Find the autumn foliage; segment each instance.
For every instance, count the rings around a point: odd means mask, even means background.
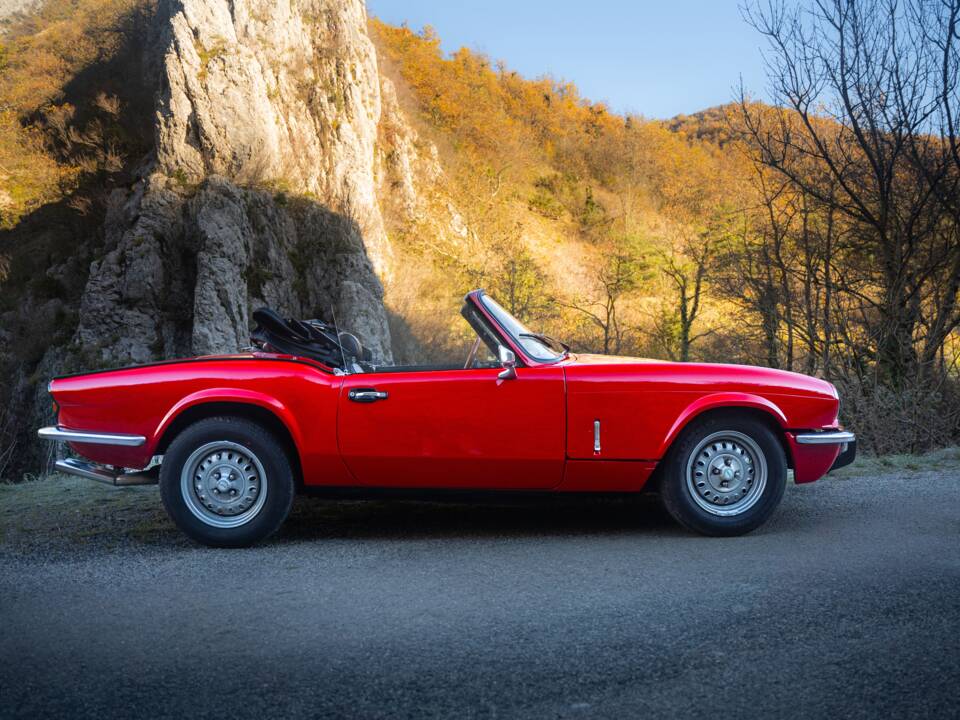
[[[409,91],[408,110],[421,121],[423,133],[440,147],[446,169],[451,168],[448,192],[468,220],[474,237],[445,244],[416,232],[399,233],[416,239],[412,251],[428,246],[435,261],[451,267],[447,296],[454,296],[472,282],[504,297],[512,310],[583,347],[608,352],[638,352],[687,359],[699,334],[695,322],[714,311],[700,302],[703,254],[694,247],[704,236],[718,233],[730,208],[741,204],[749,168],[746,158],[657,121],[613,113],[603,104],[586,101],[572,84],[549,78],[529,79],[464,47],[446,56],[434,31],[389,26],[374,19],[371,24],[385,70]],[[550,298],[549,303],[510,302],[513,287],[527,285],[527,294]],[[449,304],[450,299],[441,295],[435,301]]]
[[[420,158],[435,158],[440,171],[415,179],[422,206],[405,208],[389,159],[401,150],[398,129],[382,123],[377,148],[385,173],[380,201],[397,258],[385,282],[397,357],[405,362],[462,359],[467,333],[451,312],[465,291],[483,286],[523,320],[583,350],[687,360],[755,363],[820,375],[839,385],[846,400],[843,420],[860,432],[871,451],[920,450],[960,439],[960,300],[960,169],[957,34],[960,0],[911,0],[883,5],[860,0],[765,4],[751,16],[759,32],[772,41],[773,104],[759,103],[746,92],[728,105],[664,121],[617,113],[580,95],[574,84],[553,78],[524,78],[503,63],[464,48],[446,53],[436,32],[369,21],[382,74],[395,85],[405,123],[414,126]],[[80,231],[94,233],[111,187],[127,184],[152,143],[153,96],[139,97],[144,73],[131,50],[154,9],[154,0],[72,0],[43,3],[37,12],[10,20],[0,37],[0,306],[17,302],[16,282],[34,286],[34,298],[60,298],[65,289],[45,281],[44,264],[70,255],[76,217],[86,218]],[[40,233],[27,221],[55,207],[71,217],[43,223]],[[831,57],[841,38],[857,56]],[[31,253],[15,251],[29,237]]]
[[[954,442],[960,433],[960,401],[957,393],[960,260],[956,115],[958,3],[916,1],[886,9],[851,0],[822,3],[770,4],[772,17],[753,16],[761,33],[772,37],[774,85],[785,89],[773,107],[745,95],[736,103],[663,122],[616,114],[581,97],[573,85],[550,78],[526,79],[490,58],[463,48],[446,55],[435,32],[371,23],[386,70],[408,91],[406,106],[452,170],[445,191],[467,220],[468,235],[445,239],[427,227],[394,228],[412,264],[426,259],[443,273],[404,275],[390,289],[430,353],[451,350],[456,341],[433,318],[472,285],[484,285],[524,319],[584,350],[673,358],[755,363],[821,375],[840,385],[851,411],[843,418],[863,434],[866,448],[881,452]],[[859,55],[827,60],[839,37]],[[812,78],[809,86],[791,88],[795,78]],[[843,77],[829,71],[849,62]],[[897,72],[897,61],[909,64],[911,72]],[[800,32],[808,21],[817,33]]]
[[[89,97],[91,107],[77,108],[70,100],[70,87],[84,71],[117,55],[129,36],[133,14],[152,5],[148,0],[74,0],[70,2],[45,2],[33,13],[16,17],[0,36],[0,228],[12,226],[26,212],[72,193],[84,173],[94,172],[105,165],[118,165],[122,142],[111,140],[101,119],[99,128],[86,123],[96,101],[108,112],[99,114],[115,119],[119,111],[116,96]]]

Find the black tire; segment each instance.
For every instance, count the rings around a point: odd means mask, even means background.
[[[164,456],[160,474],[161,497],[169,516],[182,531],[197,542],[213,547],[245,547],[263,540],[276,532],[289,514],[295,493],[295,485],[290,461],[281,443],[271,432],[254,422],[237,417],[223,416],[201,420],[187,427],[171,442]],[[195,495],[188,498],[185,494],[194,490],[194,481],[205,487],[221,471],[234,471],[241,476],[227,489],[216,488],[219,509],[225,512],[221,515],[204,507],[205,490],[197,489]],[[188,462],[199,474],[188,481],[182,474]],[[211,523],[241,523],[233,527],[221,527]]]
[[[734,411],[712,414],[692,423],[682,431],[665,458],[660,489],[661,500],[671,516],[687,529],[709,536],[735,536],[749,533],[767,521],[781,501],[786,486],[787,462],[783,447],[774,430],[756,417]],[[717,493],[716,485],[724,483],[724,465],[730,467],[732,462],[737,473],[732,490],[722,486]],[[756,482],[762,465],[766,465],[763,484]],[[712,476],[714,480],[708,483],[698,472]],[[725,437],[729,445],[722,445]],[[763,456],[754,460],[754,454]],[[740,481],[741,474],[747,481]],[[712,507],[709,512],[704,505]]]

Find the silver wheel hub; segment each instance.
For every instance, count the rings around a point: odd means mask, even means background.
[[[254,453],[240,444],[227,441],[219,441],[203,445],[192,453],[184,465],[181,476],[181,494],[188,509],[201,521],[214,527],[223,528],[237,527],[250,521],[260,512],[266,499],[267,487],[267,477],[262,465]]]
[[[714,515],[729,516],[741,514],[754,505],[759,499],[766,485],[767,471],[766,461],[762,451],[753,438],[735,431],[722,431],[709,435],[700,442],[691,454],[686,467],[686,485],[691,497],[698,506]]]

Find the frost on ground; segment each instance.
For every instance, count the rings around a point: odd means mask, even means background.
[[[115,488],[67,475],[56,474],[15,484],[0,484],[0,546],[12,552],[29,552],[110,549],[128,545],[165,547],[191,545],[166,516],[156,486]],[[462,517],[471,522],[500,522],[503,507],[418,503],[335,501],[299,497],[285,528],[271,543],[305,535],[362,535],[364,522],[398,524],[421,533],[441,517],[439,532],[444,533]],[[949,448],[920,456],[909,455],[862,458],[811,486],[798,487],[788,482],[788,494],[837,481],[866,480],[886,475],[907,481],[922,480],[925,475],[951,470],[960,474],[960,448]],[[574,497],[547,498],[531,520],[534,524],[555,521],[563,524],[584,515],[597,516],[616,527],[631,524],[634,510],[628,500],[582,501]],[[657,513],[653,498],[638,498],[646,514]],[[519,510],[516,522],[522,525],[530,509]],[[581,508],[585,501],[589,507],[589,513]],[[644,517],[637,517],[636,524],[644,522]],[[516,509],[506,509],[507,516]]]

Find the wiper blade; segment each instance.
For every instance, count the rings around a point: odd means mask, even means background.
[[[542,338],[555,348],[560,348],[565,352],[569,352],[570,348],[567,344],[552,337],[547,335],[538,335]]]
[[[544,334],[527,332],[525,333],[520,333],[518,337],[525,337],[537,340],[556,351],[558,347],[564,352],[568,354],[570,347],[564,343]]]

